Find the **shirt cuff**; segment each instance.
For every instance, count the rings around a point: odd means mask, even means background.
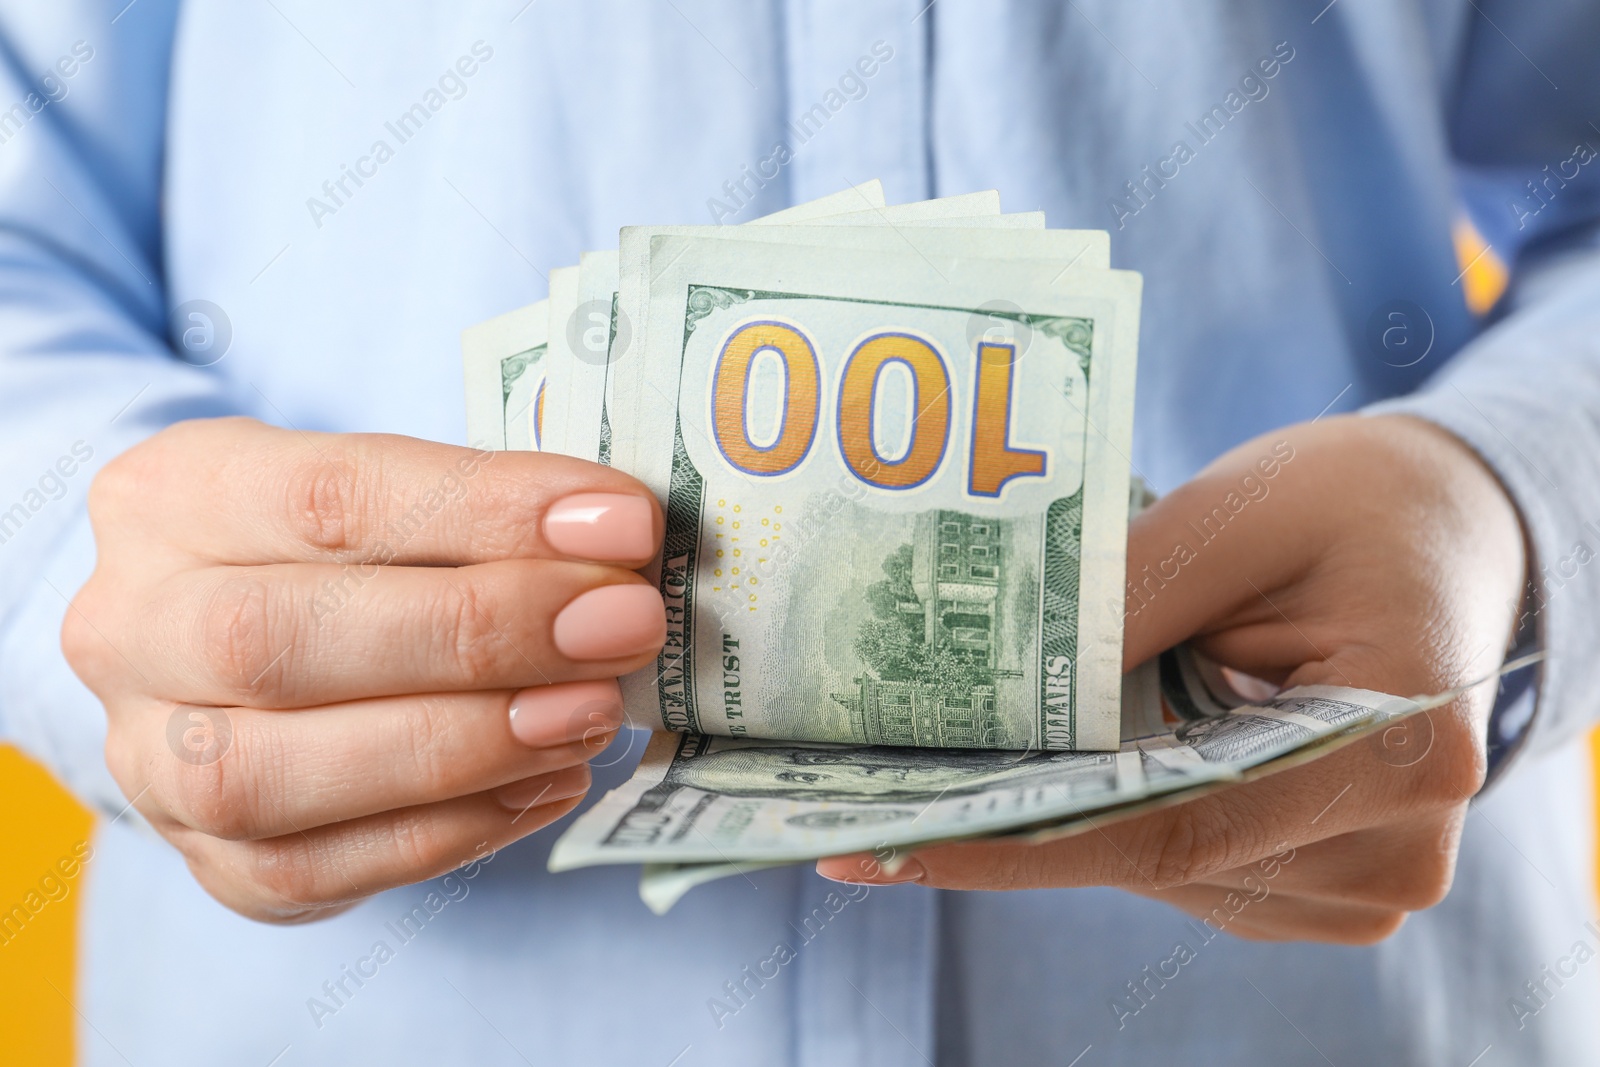
[[[111,817],[125,810],[127,802],[105,764],[106,717],[101,703],[73,673],[61,650],[59,634],[69,600],[89,577],[95,562],[94,542],[86,514],[80,512],[61,532],[57,550],[48,558],[0,632],[0,719],[7,739],[45,765],[85,803]]]

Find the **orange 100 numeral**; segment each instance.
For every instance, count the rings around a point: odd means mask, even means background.
[[[901,490],[923,485],[939,471],[949,450],[955,390],[943,355],[928,341],[909,333],[887,331],[866,338],[846,357],[839,385],[837,436],[842,462],[857,479],[878,489]],[[752,476],[773,476],[791,473],[803,462],[814,444],[822,401],[820,363],[811,341],[793,324],[760,320],[740,327],[725,342],[716,364],[711,401],[714,436],[719,450],[735,469]],[[1016,477],[1045,475],[1048,466],[1045,451],[1013,447],[1009,437],[1017,355],[1012,345],[983,342],[977,346],[968,495],[997,498],[1007,482]],[[885,459],[874,444],[875,404],[882,373],[896,363],[910,376],[913,414],[909,443],[900,459]],[[748,417],[751,369],[762,353],[773,355],[783,366],[783,399],[777,432],[770,443],[758,446],[750,435]]]

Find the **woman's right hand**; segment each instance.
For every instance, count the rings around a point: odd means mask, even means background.
[[[659,594],[633,571],[655,555],[664,525],[655,496],[628,475],[569,457],[522,452],[486,453],[389,435],[298,433],[234,417],[177,424],[130,450],[103,469],[89,493],[98,565],[67,611],[61,637],[69,663],[107,708],[107,764],[129,800],[183,855],[205,890],[240,914],[273,922],[317,917],[380,891],[437,876],[538,829],[570,811],[589,787],[588,763],[621,725],[618,675],[647,666],[666,637]]]

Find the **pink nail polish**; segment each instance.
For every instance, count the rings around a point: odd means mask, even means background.
[[[891,873],[887,865],[881,864],[869,857],[858,857],[852,858],[834,857],[818,861],[816,869],[820,875],[831,880],[851,884],[887,885],[921,881],[926,875],[925,867],[914,858],[907,858]]]
[[[511,783],[493,791],[493,796],[503,807],[518,812],[581,795],[589,788],[590,774],[587,763],[555,772]]]
[[[575,558],[600,562],[646,560],[654,554],[656,547],[654,536],[654,513],[648,498],[634,494],[584,493],[562,498],[547,509],[543,524],[545,538],[558,552]]]
[[[553,641],[559,652],[570,660],[601,660],[628,657],[659,649],[666,637],[665,608],[660,594],[651,586],[639,584],[617,584],[590,590],[568,603],[553,621]]]
[[[553,747],[579,741],[595,741],[598,750],[599,739],[619,728],[622,717],[621,690],[616,679],[604,679],[529,687],[518,692],[510,699],[509,714],[511,732],[519,742],[533,748]]]

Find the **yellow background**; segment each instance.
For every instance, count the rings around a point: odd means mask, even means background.
[[[78,908],[84,879],[93,876],[92,861],[69,883],[70,891],[63,899],[50,902],[8,943],[0,945],[0,1030],[7,1064],[50,1067],[73,1063],[74,1010],[68,999],[76,1000],[74,973]],[[7,911],[38,885],[39,879],[91,833],[92,817],[46,771],[10,747],[0,745],[0,911]]]

